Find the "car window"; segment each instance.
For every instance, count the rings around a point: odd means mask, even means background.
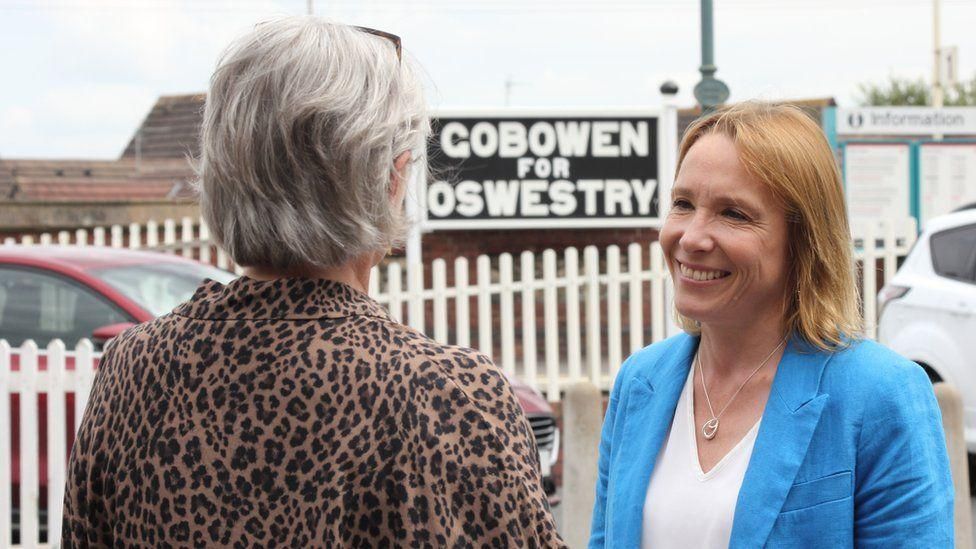
[[[937,274],[946,277],[971,282],[976,282],[976,224],[938,232],[932,235],[931,243],[933,266]]]
[[[117,266],[89,270],[90,274],[104,281],[154,315],[159,316],[168,313],[180,304],[191,298],[196,290],[206,278],[225,284],[237,278],[235,274],[207,265],[188,262],[158,262],[150,264],[140,264]]]
[[[101,326],[132,321],[125,314],[99,295],[77,284],[60,277],[43,273],[32,269],[0,268],[0,339],[5,339],[13,346],[18,346],[32,338],[38,346],[44,348],[53,339],[61,339],[70,349],[82,338],[91,338],[93,331]]]

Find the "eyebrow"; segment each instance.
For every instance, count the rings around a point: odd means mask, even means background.
[[[717,198],[716,201],[721,205],[728,205],[743,209],[755,214],[760,213],[763,209],[751,201],[745,200],[740,197],[729,196],[725,195]],[[693,191],[684,187],[672,187],[672,198],[694,198],[695,195]]]

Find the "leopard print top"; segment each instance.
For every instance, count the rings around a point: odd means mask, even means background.
[[[339,282],[293,279],[265,282],[241,278],[225,286],[210,280],[172,313],[129,330],[111,343],[102,360],[69,464],[62,539],[63,546],[460,547],[562,547],[542,489],[535,443],[529,426],[505,378],[487,357],[474,350],[441,345],[396,321],[371,298]]]

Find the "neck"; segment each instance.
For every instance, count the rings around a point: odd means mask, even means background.
[[[368,293],[371,268],[383,257],[376,254],[365,254],[354,258],[338,266],[328,267],[300,266],[289,269],[278,269],[262,266],[250,266],[244,268],[244,275],[252,279],[266,281],[289,278],[321,279],[335,281],[345,284],[363,293]]]
[[[702,358],[709,366],[709,370],[719,376],[730,375],[736,376],[743,372],[751,372],[769,355],[767,366],[777,364],[785,348],[785,344],[773,352],[786,336],[784,323],[780,320],[775,323],[750,323],[734,327],[718,327],[703,325],[699,353],[703,353]]]

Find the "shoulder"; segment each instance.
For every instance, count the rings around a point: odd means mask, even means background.
[[[863,408],[863,420],[870,422],[876,419],[887,421],[913,421],[912,418],[922,418],[936,411],[933,389],[928,377],[920,366],[879,343],[869,340],[861,340],[831,354],[824,375],[822,389],[834,399],[840,397],[856,403]]]
[[[405,380],[417,387],[455,399],[462,398],[482,408],[509,407],[514,400],[509,381],[505,375],[484,352],[467,347],[443,344],[408,326],[393,321],[374,319],[376,329],[381,331],[393,343],[384,350],[384,361],[396,366],[405,376]]]
[[[627,358],[621,367],[614,383],[615,389],[630,382],[635,378],[641,378],[651,380],[662,373],[669,366],[673,366],[677,358],[679,363],[681,357],[690,357],[697,343],[697,338],[684,333],[663,340],[649,345],[635,352]]]
[[[882,389],[897,392],[899,388],[905,387],[915,390],[922,388],[931,389],[928,377],[920,366],[883,345],[871,340],[859,340],[840,350],[830,353],[828,367],[825,371],[825,382],[841,382],[858,391],[878,392]]]

